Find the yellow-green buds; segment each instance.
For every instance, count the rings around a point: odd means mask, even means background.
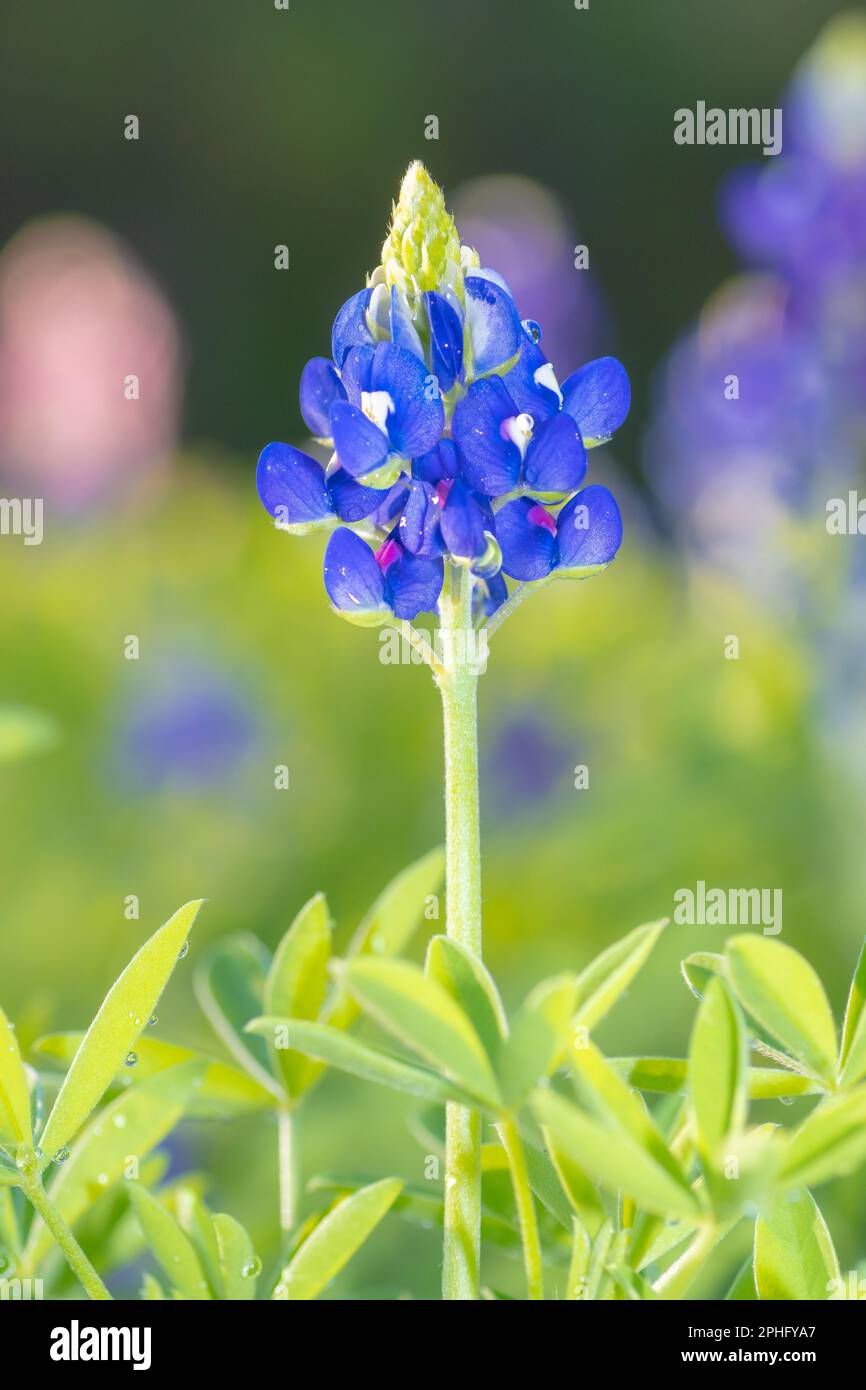
[[[394,206],[390,230],[382,249],[382,262],[386,284],[390,287],[395,285],[405,293],[411,302],[423,291],[451,288],[463,299],[463,274],[460,243],[453,217],[447,210],[442,191],[418,160],[410,165],[403,179],[398,201]]]

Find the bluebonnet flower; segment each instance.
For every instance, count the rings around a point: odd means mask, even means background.
[[[711,298],[698,323],[673,350],[661,375],[659,400],[648,442],[648,475],[674,528],[701,559],[732,575],[773,608],[800,613],[810,604],[815,574],[804,562],[823,537],[827,496],[843,494],[857,481],[861,466],[866,394],[866,89],[866,20],[850,14],[832,23],[800,66],[785,101],[785,149],[779,158],[735,172],[721,184],[721,222],[751,268]]]
[[[301,414],[314,437],[333,451],[327,467],[291,444],[270,443],[259,458],[257,481],[261,500],[280,528],[300,534],[319,529],[331,531],[324,562],[325,589],[337,612],[364,625],[406,619],[436,608],[449,565],[469,567],[475,580],[474,605],[479,622],[493,613],[509,593],[502,573],[518,578],[589,574],[612,561],[622,537],[618,509],[609,491],[597,485],[585,490],[585,503],[574,498],[587,470],[586,450],[608,439],[629,411],[629,384],[624,369],[613,358],[602,358],[573,373],[560,387],[541,346],[541,327],[520,317],[507,283],[460,242],[440,191],[420,164],[412,164],[404,180],[378,268],[336,314],[329,358],[315,357],[305,366],[300,387]],[[530,514],[550,539],[548,565],[521,561],[527,538],[519,534],[518,515]],[[571,524],[577,514],[586,520],[581,533]],[[558,520],[546,508],[564,506]]]

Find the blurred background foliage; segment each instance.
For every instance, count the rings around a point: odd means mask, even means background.
[[[45,497],[45,543],[0,539],[2,704],[39,711],[31,757],[0,763],[3,846],[0,990],[22,1038],[83,1024],[142,937],[189,897],[210,899],[159,1015],[162,1036],[207,1043],[187,972],[209,938],[244,929],[274,945],[305,898],[325,888],[344,942],[385,880],[442,837],[439,702],[424,670],[380,664],[376,634],[337,622],[323,598],[319,541],[292,542],[269,527],[252,487],[257,450],[273,437],[303,443],[295,386],[305,359],[326,349],[332,314],[375,263],[392,197],[409,158],[423,156],[485,254],[515,283],[521,312],[547,322],[560,378],[586,357],[615,351],[632,373],[635,405],[615,447],[593,455],[593,480],[613,481],[627,520],[626,544],[611,573],[587,585],[556,584],[522,609],[495,640],[481,692],[486,954],[510,1005],[545,973],[578,966],[637,923],[669,913],[678,886],[782,888],[785,938],[822,970],[838,1014],[863,931],[862,593],[850,538],[827,537],[823,507],[786,510],[784,530],[756,527],[746,499],[736,564],[695,553],[653,468],[670,385],[669,351],[700,352],[690,333],[703,305],[743,262],[720,227],[717,193],[724,175],[756,152],[673,144],[673,110],[687,104],[777,107],[798,61],[842,7],[831,2],[670,0],[480,6],[292,0],[291,10],[213,0],[141,7],[94,0],[82,11],[47,0],[12,15],[0,91],[16,172],[0,214],[0,484],[5,494]],[[333,1077],[314,1095],[305,1122],[305,1170],[423,1175],[423,1153],[392,1096]],[[215,1202],[251,1225],[265,1255],[272,1246],[274,1134],[263,1120],[185,1128],[175,1158],[211,1171]],[[686,952],[719,948],[721,928],[673,927],[599,1041],[612,1052],[684,1052],[693,1008],[676,966]],[[387,1222],[339,1286],[436,1291],[436,1238]],[[866,1249],[863,1201],[841,1185],[827,1209],[845,1269]],[[864,442],[862,406],[835,408],[858,477]],[[802,398],[785,385],[776,407],[796,419]],[[784,569],[784,585],[767,588],[768,547]],[[129,372],[141,375],[140,401],[118,395]],[[572,267],[577,242],[590,246],[590,272]],[[274,270],[274,245],[289,245],[291,270]],[[126,114],[139,115],[140,140],[122,138]],[[424,118],[439,116],[439,141],[424,142]],[[740,660],[724,660],[726,635],[738,635]],[[274,767],[289,767],[289,790],[274,790]],[[850,55],[860,40],[847,28],[836,48]],[[140,899],[140,921],[123,916],[129,894]],[[590,788],[574,789],[578,765],[589,766]],[[124,659],[127,636],[139,638],[139,660]],[[863,295],[866,255],[853,268]]]

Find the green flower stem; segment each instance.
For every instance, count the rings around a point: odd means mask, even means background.
[[[508,1159],[521,1236],[527,1285],[527,1297],[529,1301],[539,1301],[544,1299],[542,1254],[536,1212],[530,1184],[525,1152],[516,1122],[511,1118],[500,1122],[497,1129]]]
[[[76,1240],[71,1230],[37,1178],[23,1184],[23,1191],[42,1219],[62,1251],[68,1264],[79,1280],[90,1299],[103,1301],[111,1299],[111,1295]]]
[[[478,667],[472,618],[472,577],[466,568],[454,567],[450,592],[443,595],[441,606],[443,661],[437,680],[442,698],[444,725],[446,826],[446,927],[448,936],[481,957],[481,888],[477,730],[477,693]],[[443,1281],[443,1298],[450,1300],[479,1299],[481,1184],[480,1145],[482,1124],[478,1112],[454,1102],[446,1106]]]
[[[277,1111],[280,1226],[285,1233],[291,1231],[296,1226],[300,1179],[298,1143],[298,1113],[282,1105]]]
[[[721,1238],[724,1232],[711,1223],[698,1230],[691,1244],[686,1250],[656,1281],[654,1287],[657,1294],[662,1298],[668,1300],[681,1299],[703,1266],[707,1257]]]

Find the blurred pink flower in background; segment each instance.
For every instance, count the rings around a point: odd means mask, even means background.
[[[581,241],[567,212],[557,195],[544,185],[519,175],[499,175],[476,179],[458,186],[452,197],[453,210],[462,241],[478,250],[482,265],[493,265],[508,282],[521,317],[538,320],[543,326],[545,354],[563,376],[599,352],[606,321],[602,298],[591,270],[575,268],[575,246]]]
[[[110,232],[79,217],[57,216],[26,225],[0,253],[0,483],[24,495],[38,495],[68,511],[114,501],[160,478],[176,440],[181,397],[181,348],[179,331],[172,309],[152,279]],[[131,375],[138,379],[138,399],[129,399],[125,383]]]

